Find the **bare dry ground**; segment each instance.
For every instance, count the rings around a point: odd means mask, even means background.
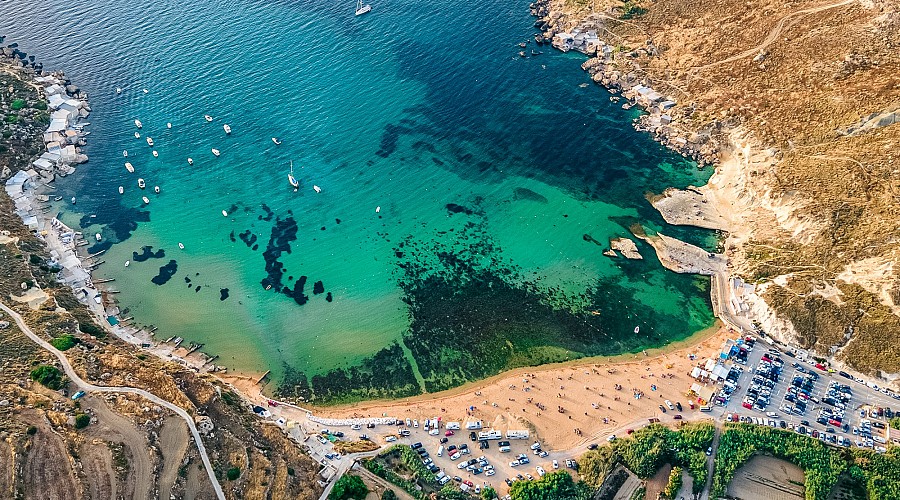
[[[900,7],[896,0],[812,0],[785,2],[766,0],[713,0],[708,2],[631,0],[626,4],[642,8],[645,12],[622,21],[623,3],[618,1],[553,0],[558,29],[569,28],[591,17],[604,23],[598,35],[615,48],[615,62],[622,73],[630,73],[679,102],[672,112],[676,125],[688,130],[710,130],[722,146],[722,160],[735,160],[734,169],[722,162],[710,184],[721,211],[733,223],[726,249],[734,274],[763,285],[757,317],[769,332],[835,358],[866,373],[888,375],[900,373],[900,345],[891,337],[900,327],[900,279],[897,266],[900,245],[900,125],[884,119],[880,128],[861,128],[858,133],[846,134],[874,115],[886,116],[900,106]]]
[[[737,471],[727,490],[727,497],[748,500],[801,500],[805,498],[804,475],[800,468],[788,462],[768,456],[756,456]]]

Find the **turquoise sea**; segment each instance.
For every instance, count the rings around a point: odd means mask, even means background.
[[[78,205],[59,205],[63,220],[104,237],[92,250],[109,248],[95,277],[114,278],[121,307],[140,324],[158,326],[157,338],[176,336],[206,344],[202,351],[221,356],[217,362],[244,373],[272,370],[276,385],[287,374],[292,384],[335,368],[350,368],[347,384],[367,384],[366,377],[416,377],[411,390],[436,390],[510,366],[639,349],[687,336],[712,324],[707,279],[673,274],[661,268],[650,247],[639,242],[643,262],[601,256],[610,237],[629,236],[628,226],[635,223],[711,248],[716,238],[708,232],[666,226],[644,197],[648,193],[705,182],[711,173],[667,151],[630,127],[635,111],[623,111],[579,69],[584,57],[534,45],[516,46],[535,34],[527,2],[374,0],[372,13],[356,18],[353,2],[231,0],[138,2],[118,0],[8,0],[0,4],[0,33],[51,68],[61,69],[90,96],[89,162],[58,183],[59,195],[77,197]],[[286,180],[291,162],[301,186],[295,193]],[[385,385],[359,397],[402,394]],[[519,50],[544,52],[533,57],[519,58]]]

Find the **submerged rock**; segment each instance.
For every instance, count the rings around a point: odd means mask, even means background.
[[[610,239],[610,247],[614,250],[619,251],[626,259],[639,260],[643,259],[638,250],[637,246],[634,241],[628,238],[620,237],[622,238],[616,238]]]

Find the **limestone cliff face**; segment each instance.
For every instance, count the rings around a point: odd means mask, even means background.
[[[866,373],[895,379],[900,373],[900,277],[894,263],[900,259],[900,122],[900,4],[894,0],[802,2],[718,0],[703,3],[675,0],[582,3],[575,0],[553,0],[542,14],[542,25],[551,33],[595,30],[600,38],[584,67],[598,83],[623,91],[650,113],[638,124],[662,142],[688,154],[715,160],[716,172],[709,183],[696,191],[719,212],[728,235],[725,244],[731,273],[760,286],[745,298],[749,316],[771,334]],[[651,88],[670,104],[631,93],[637,86]]]

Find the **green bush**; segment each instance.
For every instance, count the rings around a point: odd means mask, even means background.
[[[898,416],[891,419],[890,418],[889,424],[891,428],[900,430],[900,416]]]
[[[55,367],[47,365],[39,365],[30,372],[30,377],[31,379],[52,390],[58,390],[63,388],[67,382],[63,376],[61,371]]]
[[[392,489],[386,489],[383,493],[381,497],[381,500],[397,500],[398,498],[397,496]]]
[[[561,500],[589,500],[592,496],[592,492],[587,486],[581,483],[576,483],[567,472],[560,471],[547,474],[537,481],[518,481],[513,484],[510,490],[510,494],[513,500],[544,500],[548,499]]]
[[[106,332],[101,328],[94,324],[85,322],[79,322],[79,330],[84,333],[99,338],[103,338],[106,336]]]
[[[17,111],[22,109],[26,105],[25,100],[21,99],[16,99],[12,101],[11,105],[11,109]]]
[[[84,413],[80,413],[75,416],[75,429],[81,429],[88,426],[90,423],[90,416]]]
[[[642,15],[646,13],[646,9],[642,8],[635,0],[627,0],[623,6],[623,11],[620,18],[625,20],[634,18]]]
[[[28,426],[26,430],[26,434],[29,435],[35,435],[38,429],[34,426]]]
[[[227,471],[226,476],[229,481],[233,481],[239,478],[241,471],[239,467],[232,467]]]
[[[50,340],[50,344],[57,349],[61,351],[65,351],[73,347],[78,341],[76,338],[71,335],[66,334],[56,338]]]
[[[6,120],[4,120],[8,123],[13,124],[18,122],[18,116],[16,115],[11,114],[6,116]]]
[[[666,498],[673,499],[680,489],[682,485],[682,468],[677,466],[671,470],[669,477],[668,482],[663,492],[663,494]]]
[[[328,497],[329,500],[345,500],[350,499],[359,500],[363,500],[368,493],[368,489],[360,477],[353,475],[343,475],[335,484]]]
[[[37,101],[33,106],[34,109],[43,110],[47,110],[47,103],[43,101]]]

